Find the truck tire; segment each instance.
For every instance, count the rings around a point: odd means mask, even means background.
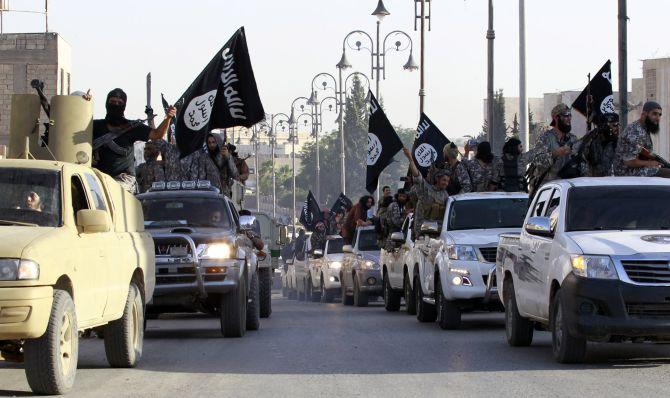
[[[267,318],[271,315],[272,311],[271,303],[272,289],[272,276],[273,270],[270,268],[258,268],[259,280],[259,289],[260,303],[260,318]]]
[[[300,301],[307,301],[307,296],[306,291],[307,293],[306,279],[303,279],[302,281],[302,285],[303,291],[301,292],[296,288],[299,302]]]
[[[115,368],[130,368],[135,367],[141,358],[143,349],[144,325],[144,306],[141,294],[139,289],[135,283],[131,283],[129,287],[129,291],[123,315],[120,319],[108,323],[104,331],[104,342],[106,357],[109,364]]]
[[[559,289],[553,297],[550,314],[550,323],[552,335],[552,348],[555,359],[560,363],[580,363],[584,361],[586,355],[587,345],[586,339],[573,336],[569,331],[565,321],[565,317],[563,304],[561,298],[561,292]]]
[[[505,282],[504,294],[505,306],[505,326],[508,345],[516,347],[528,346],[532,343],[533,337],[534,327],[533,323],[519,314],[516,299],[513,282],[511,280]]]
[[[435,279],[435,287],[436,285],[435,293],[437,316],[438,323],[441,329],[446,330],[458,330],[461,326],[461,310],[456,302],[447,300],[442,293],[441,282],[438,274]]]
[[[417,319],[421,322],[435,322],[437,315],[435,305],[427,303],[423,300],[423,292],[419,280],[418,275],[414,281],[415,290],[416,294],[416,311]]]
[[[50,318],[45,332],[40,338],[27,340],[24,347],[25,372],[29,386],[33,392],[40,394],[60,395],[66,393],[72,388],[75,379],[78,359],[78,333],[75,307],[71,297],[66,291],[55,289]]]
[[[260,326],[260,299],[259,276],[256,272],[251,278],[249,293],[249,296],[247,300],[246,317],[246,330],[258,330]]]
[[[347,291],[346,286],[344,282],[344,279],[341,274],[340,282],[341,280],[341,296],[342,304],[346,306],[349,306],[353,305],[353,297],[347,295]]]
[[[323,281],[323,276],[322,274],[320,285],[321,295],[320,299],[321,303],[332,303],[334,298],[333,296],[333,292],[325,288],[325,285]]]
[[[384,273],[383,280],[383,296],[385,305],[385,309],[390,312],[395,312],[399,310],[400,306],[401,296],[391,288],[387,273]]]
[[[308,292],[307,297],[307,301],[316,302],[320,302],[320,290],[316,292],[313,285],[313,281],[311,279],[311,275],[307,281]]]
[[[417,311],[415,293],[410,284],[408,275],[406,275],[404,279],[404,298],[406,307],[406,311],[408,315],[416,315]]]
[[[357,277],[354,274],[353,278],[354,290],[353,300],[353,304],[357,307],[364,307],[368,306],[369,298],[368,293],[361,291],[359,282]]]
[[[221,294],[221,303],[220,316],[221,330],[224,337],[234,337],[236,338],[244,336],[246,329],[246,311],[247,303],[245,289],[246,291],[246,279],[243,274],[239,280],[237,286],[232,290],[226,294]]]

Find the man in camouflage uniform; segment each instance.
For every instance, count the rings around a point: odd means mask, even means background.
[[[441,169],[446,170],[447,175],[450,177],[450,182],[447,190],[449,195],[455,195],[461,193],[465,193],[472,192],[472,184],[466,165],[462,162],[458,160],[459,152],[455,144],[449,143],[443,148],[443,154],[446,161],[443,165],[438,165],[432,166],[429,172],[428,178],[434,183],[435,174],[435,169]]]
[[[326,242],[326,225],[324,221],[320,221],[316,223],[315,229],[310,238],[311,250],[324,250]]]
[[[472,186],[472,192],[486,192],[491,190],[491,182],[493,178],[494,170],[498,168],[498,163],[500,163],[500,159],[494,156],[489,142],[483,141],[477,145],[477,151],[474,159],[468,161],[468,156],[470,148],[468,144],[465,147],[465,151],[463,163],[465,164],[469,175]]]
[[[571,129],[571,112],[567,105],[560,103],[553,108],[551,112],[552,121],[550,125],[552,128],[546,131],[539,136],[534,149],[535,156],[533,160],[535,167],[534,173],[532,177],[535,185],[538,187],[543,184],[560,178],[559,173],[570,161],[573,150],[576,152],[578,148],[576,148],[578,140],[576,136],[570,133]]]
[[[619,116],[615,113],[609,113],[596,116],[596,127],[583,138],[583,157],[588,166],[588,175],[594,177],[601,177],[613,175],[613,168],[615,155],[619,133]]]
[[[392,233],[401,231],[403,223],[408,213],[408,208],[406,207],[408,200],[408,194],[401,188],[396,195],[395,201],[391,203],[388,207],[386,215],[386,229],[388,233],[386,237],[385,244],[387,250],[392,250],[394,247],[394,242],[392,242],[390,238]]]
[[[151,187],[153,182],[162,181],[166,180],[162,162],[157,160],[159,152],[158,148],[150,141],[144,144],[144,155],[145,163],[139,165],[136,169],[137,187],[138,193],[143,193],[148,191]]]
[[[164,181],[180,181],[184,180],[182,166],[182,162],[180,159],[180,152],[176,145],[169,143],[162,139],[149,141],[150,143],[158,149],[161,154],[164,173]]]
[[[652,134],[658,134],[660,119],[662,115],[662,110],[659,104],[650,100],[644,104],[642,113],[640,119],[628,125],[622,134],[619,136],[615,156],[615,175],[620,176],[644,176],[649,177],[653,176],[666,177],[670,177],[670,170],[666,169],[662,169],[659,162],[652,160],[644,160],[639,158],[640,153],[643,148],[653,152],[653,143],[651,137]]]
[[[413,161],[411,152],[408,148],[403,148],[403,152],[409,160],[410,170],[411,171],[418,198],[415,211],[414,222],[415,235],[419,237],[422,223],[427,220],[442,222],[446,205],[446,201],[449,196],[447,189],[450,179],[447,170],[443,169],[433,169],[433,186],[424,180]]]
[[[221,176],[215,159],[219,159],[221,150],[218,137],[211,133],[207,135],[205,148],[201,150],[196,151],[182,159],[182,167],[185,179],[192,180],[206,180],[210,181],[211,185],[219,189],[223,194],[230,193],[229,186],[222,187],[221,182]]]

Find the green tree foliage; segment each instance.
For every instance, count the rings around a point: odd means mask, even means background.
[[[278,206],[288,208],[292,208],[292,201],[293,197],[292,192],[292,172],[290,166],[286,165],[279,167],[276,164],[275,177],[277,201]],[[272,195],[272,161],[265,161],[260,168],[260,181],[261,195],[268,196]],[[296,201],[301,202],[306,196],[307,191],[301,189],[301,187],[297,183]]]

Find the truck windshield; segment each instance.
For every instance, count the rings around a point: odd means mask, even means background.
[[[224,201],[220,199],[195,197],[171,197],[169,198],[158,198],[144,199],[142,203],[143,207],[146,228],[161,228],[181,226],[230,229],[232,224]]]
[[[359,230],[358,249],[360,251],[375,251],[380,249],[377,243],[377,236],[375,230]]]
[[[458,230],[486,229],[507,228],[521,228],[528,208],[526,198],[503,198],[499,199],[483,199],[455,201],[450,209],[447,229],[451,231]]]
[[[339,238],[338,239],[334,239],[328,240],[328,246],[327,250],[328,254],[339,254],[343,253],[343,247],[344,243],[343,239]]]
[[[13,225],[55,227],[62,225],[61,218],[61,180],[59,171],[52,170],[3,167],[0,171],[0,214],[0,226]]]
[[[577,187],[571,188],[568,193],[567,206],[566,231],[628,230],[670,230],[670,207],[667,200],[670,196],[670,186],[637,186],[617,186]]]

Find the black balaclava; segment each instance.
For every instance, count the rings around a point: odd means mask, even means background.
[[[485,163],[487,163],[487,164],[492,162],[494,156],[493,156],[490,143],[486,141],[483,141],[477,145],[477,153],[475,157],[477,159],[481,160]]]
[[[108,93],[106,101],[106,109],[107,113],[105,119],[107,123],[113,126],[118,126],[123,124],[127,121],[124,115],[127,99],[127,95],[121,88],[116,88]],[[112,97],[119,98],[123,100],[123,105],[110,104],[108,100]]]
[[[513,157],[516,157],[520,155],[518,147],[521,143],[522,142],[518,139],[514,138],[510,138],[504,145],[502,150],[504,154],[509,155]]]

